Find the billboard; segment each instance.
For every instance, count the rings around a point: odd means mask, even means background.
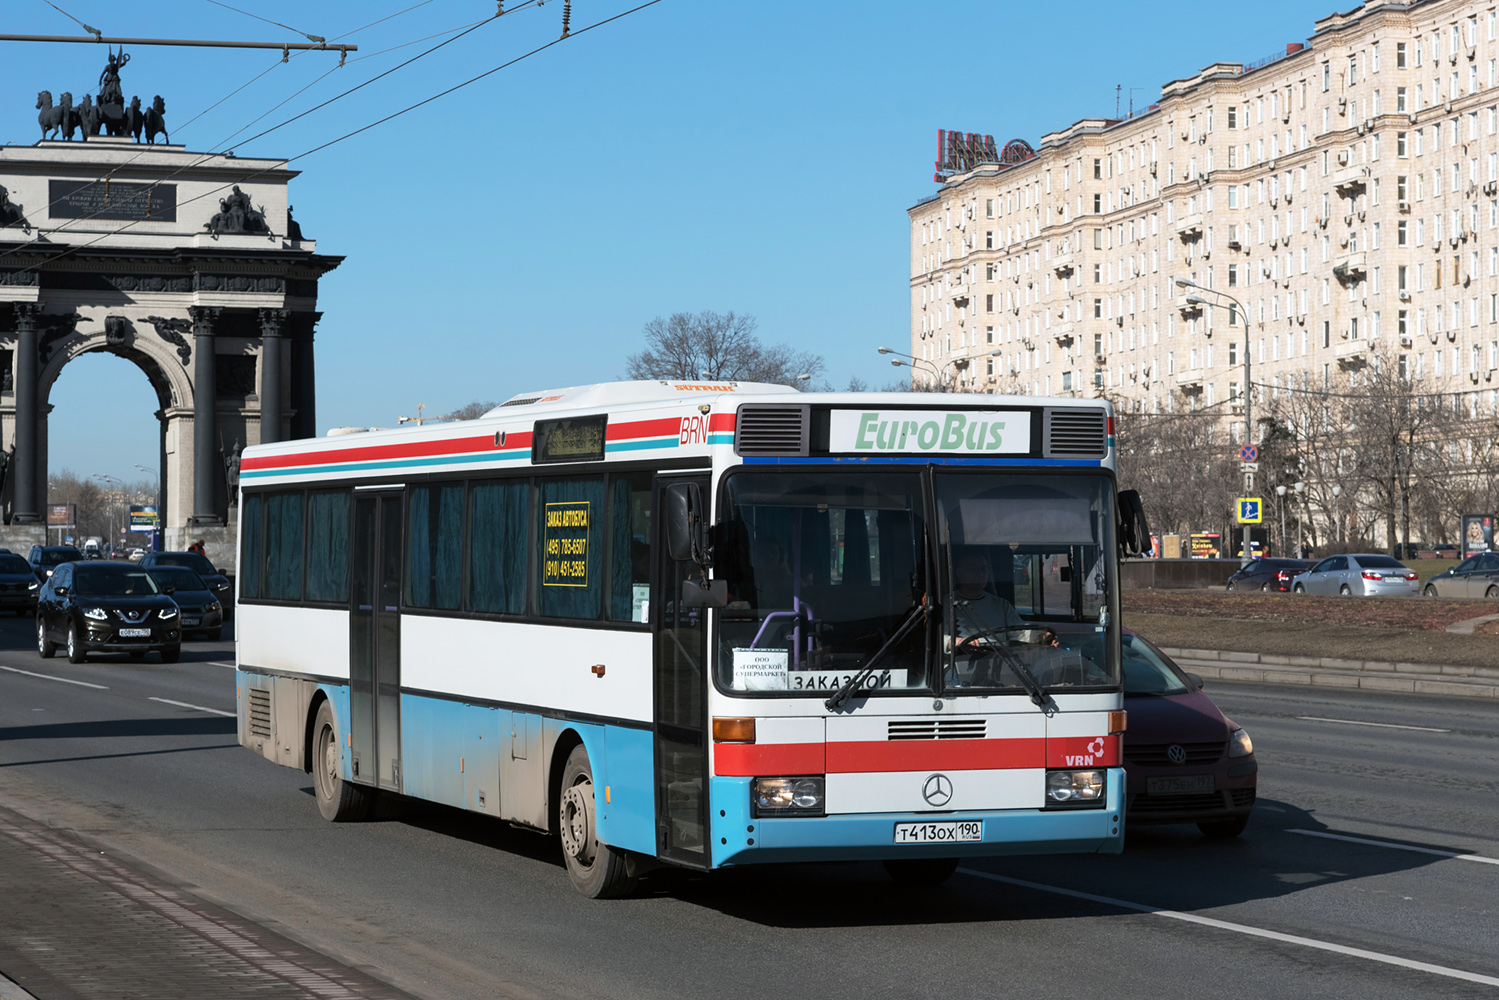
[[[129,512],[129,530],[136,532],[151,532],[159,530],[159,514],[157,505],[130,505]]]
[[[1214,532],[1207,532],[1203,533],[1193,533],[1190,537],[1190,558],[1215,559],[1221,557],[1221,534]]]
[[[1465,558],[1473,554],[1492,550],[1494,541],[1494,519],[1493,515],[1465,514],[1462,518],[1462,548],[1461,557]]]
[[[47,509],[47,527],[69,528],[76,526],[76,504],[65,504],[50,504]]]

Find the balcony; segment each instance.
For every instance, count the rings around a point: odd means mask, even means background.
[[[1340,282],[1347,282],[1360,280],[1366,277],[1367,273],[1366,262],[1366,253],[1362,250],[1341,255],[1335,260],[1334,269],[1334,274]]]
[[[1073,342],[1075,334],[1074,325],[1071,321],[1054,324],[1048,331],[1059,347],[1064,347],[1069,345]]]
[[[1075,255],[1071,251],[1057,255],[1053,258],[1051,265],[1054,272],[1059,278],[1071,275],[1076,269]]]
[[[1183,319],[1190,319],[1201,315],[1203,311],[1203,303],[1190,301],[1191,296],[1182,296],[1176,300],[1176,307]]]
[[[950,293],[952,302],[955,306],[963,306],[967,304],[970,298],[969,287],[964,284],[954,285]]]
[[[1184,241],[1189,241],[1201,238],[1203,231],[1203,215],[1199,213],[1193,213],[1183,217],[1176,222],[1175,229],[1177,236]]]
[[[1366,363],[1366,356],[1371,347],[1371,343],[1358,338],[1358,340],[1350,340],[1336,345],[1334,349],[1334,356],[1339,363],[1350,366],[1356,366]]]
[[[1203,372],[1201,368],[1180,371],[1175,377],[1175,383],[1183,392],[1197,392],[1203,389]]]
[[[1333,174],[1333,186],[1338,195],[1351,196],[1367,186],[1367,167],[1351,165],[1336,170]]]

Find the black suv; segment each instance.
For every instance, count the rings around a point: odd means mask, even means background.
[[[0,608],[10,608],[18,615],[28,615],[35,610],[40,584],[27,560],[8,551],[0,551]]]
[[[223,618],[226,622],[231,618],[234,603],[231,584],[227,577],[218,571],[204,555],[193,552],[146,552],[139,564],[143,569],[161,566],[184,566],[196,572],[208,586],[209,590],[221,605]]]
[[[1267,592],[1290,592],[1292,577],[1306,571],[1309,564],[1300,560],[1281,558],[1257,558],[1231,576],[1226,583],[1226,591],[1245,590],[1257,590]]]
[[[38,581],[44,583],[51,574],[56,566],[73,561],[81,561],[85,558],[80,551],[70,546],[51,546],[33,545],[30,551],[29,563]]]
[[[91,561],[59,565],[40,589],[37,611],[37,648],[43,658],[51,658],[60,642],[65,645],[70,663],[83,663],[90,652],[125,652],[138,659],[151,651],[159,652],[163,663],[177,662],[181,649],[180,612],[178,606],[155,582],[146,571],[128,562]]]

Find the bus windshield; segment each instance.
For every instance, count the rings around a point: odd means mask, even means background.
[[[1088,634],[1050,629],[1047,622],[1085,623],[1100,637],[1110,636],[1117,625],[1113,595],[1114,516],[1111,483],[1104,476],[1013,475],[986,472],[938,474],[936,485],[946,567],[944,617],[945,688],[1016,689],[1114,686],[1119,669],[1108,652],[1116,643],[1083,641]]]
[[[817,692],[830,695],[878,655],[872,676],[860,686],[878,692],[963,690],[975,693],[1031,693],[1037,688],[1116,688],[1118,681],[1112,563],[1114,529],[1112,484],[1106,476],[975,473],[806,470],[734,473],[726,478],[715,571],[728,584],[729,603],[719,614],[715,678],[725,692]],[[940,524],[930,525],[925,513],[935,505]],[[1060,637],[1047,623],[1070,623]]]
[[[912,614],[919,615],[928,586],[922,477],[915,472],[740,472],[728,477],[716,566],[718,575],[728,581],[730,603],[719,615],[717,670],[718,685],[728,691],[807,691],[828,695],[861,669]],[[925,625],[912,628],[885,653],[867,686],[883,689],[927,689],[933,615]]]

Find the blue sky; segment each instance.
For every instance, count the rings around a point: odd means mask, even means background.
[[[318,343],[318,426],[389,425],[424,402],[431,414],[529,389],[618,378],[648,319],[676,311],[731,310],[756,316],[763,339],[821,352],[836,388],[855,375],[881,385],[895,373],[874,347],[908,342],[907,208],[929,192],[938,127],[1030,140],[1082,117],[1113,115],[1116,84],[1141,107],[1158,97],[1161,84],[1216,60],[1253,61],[1311,35],[1313,20],[1335,9],[1281,0],[1239,5],[1176,2],[1050,5],[954,0],[940,4],[886,2],[740,3],[665,1],[556,46],[427,107],[296,162],[291,196],[304,231],[346,262],[322,281]],[[185,122],[278,61],[279,53],[140,46],[124,74],[125,92],[165,96],[173,141],[203,152],[332,68],[337,56],[311,52],[273,70],[190,125]],[[563,0],[508,15],[344,100],[235,151],[242,156],[293,156],[526,52],[559,34]],[[154,396],[139,369],[111,355],[85,355],[66,368],[52,394],[50,466],[135,480],[158,459]],[[203,0],[61,0],[59,7],[110,35],[286,41],[293,33]],[[334,72],[258,124],[254,132],[384,71],[442,39],[375,56],[381,50],[490,16],[494,0],[436,0],[349,37],[365,57]],[[90,90],[104,59],[93,45],[0,43],[0,142],[34,142],[36,91]],[[232,0],[233,6],[329,39],[408,7],[418,0]],[[82,30],[40,0],[5,0],[4,32],[77,35]],[[630,8],[632,0],[574,0],[573,30]]]

